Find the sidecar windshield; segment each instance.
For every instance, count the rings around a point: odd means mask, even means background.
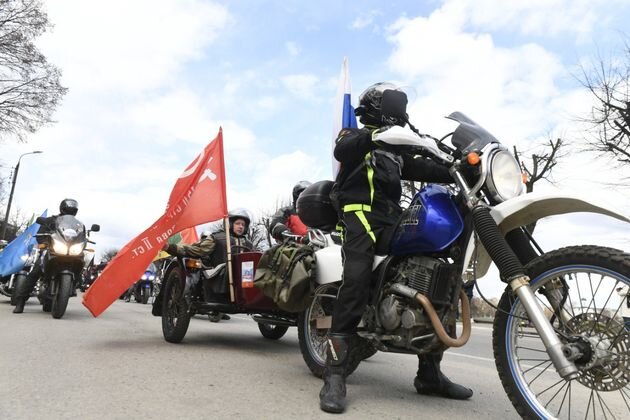
[[[74,243],[85,241],[85,227],[82,222],[81,222],[72,215],[61,215],[56,218],[56,230],[65,240],[69,242]]]
[[[493,143],[501,143],[496,138],[482,127],[462,113],[460,112],[454,112],[446,117],[459,123],[459,125],[454,132],[451,140],[456,149],[464,155],[472,151],[479,151],[488,144]]]

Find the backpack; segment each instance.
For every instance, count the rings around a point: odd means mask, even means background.
[[[303,245],[292,242],[286,242],[274,246],[266,251],[261,258],[256,269],[254,285],[262,290],[263,294],[273,300],[280,309],[289,312],[300,312],[306,309],[311,302],[315,272],[316,259],[313,248],[309,245]]]

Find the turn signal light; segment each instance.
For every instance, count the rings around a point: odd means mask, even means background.
[[[190,269],[198,269],[202,268],[201,260],[197,259],[187,259],[186,262],[186,267]]]
[[[522,175],[522,180],[523,184],[527,184],[528,180],[528,177],[526,172],[523,172]]]
[[[47,248],[47,244],[43,243],[42,244],[38,244],[37,247],[39,249],[45,249]]]
[[[480,157],[478,153],[474,152],[470,152],[467,156],[467,161],[469,165],[474,166],[478,165],[480,162]]]

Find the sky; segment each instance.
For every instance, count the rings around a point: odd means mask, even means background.
[[[615,60],[622,50],[626,26],[630,16],[630,2],[618,0],[530,0],[524,3],[495,0],[374,1],[344,2],[329,0],[314,2],[293,1],[119,0],[97,1],[59,0],[43,2],[54,27],[37,41],[43,53],[63,71],[62,82],[69,90],[53,117],[57,121],[29,137],[27,144],[5,139],[0,142],[0,165],[13,166],[20,154],[39,149],[45,153],[22,158],[13,205],[27,215],[45,210],[55,213],[62,198],[73,197],[80,203],[79,217],[85,224],[100,223],[102,231],[93,235],[98,252],[122,246],[161,216],[175,179],[223,126],[229,208],[248,208],[257,218],[274,210],[278,202],[288,201],[296,181],[331,179],[331,144],[334,102],[342,59],[348,57],[355,105],[360,91],[378,81],[392,81],[410,92],[409,115],[419,130],[441,137],[455,127],[442,117],[456,110],[464,112],[506,144],[527,151],[551,136],[569,139],[568,154],[554,174],[554,184],[536,183],[536,191],[564,190],[612,206],[630,217],[630,189],[609,185],[630,176],[629,169],[612,168],[611,162],[581,150],[579,144],[588,135],[578,119],[588,114],[592,100],[578,80],[582,68],[591,65],[598,55]],[[572,244],[602,244],[630,251],[630,229],[625,224],[600,216],[580,214],[549,218],[539,224],[537,237],[546,250]]]

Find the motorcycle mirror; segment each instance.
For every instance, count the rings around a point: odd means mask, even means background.
[[[381,105],[382,116],[399,118],[406,121],[407,119],[406,107],[408,102],[406,94],[403,91],[387,89],[383,93]]]
[[[36,218],[36,223],[40,224],[40,225],[44,223],[46,219],[47,218],[45,218],[41,216],[40,216]]]
[[[90,231],[95,232],[99,232],[100,230],[100,225],[96,224],[92,224],[92,227],[91,225]]]

